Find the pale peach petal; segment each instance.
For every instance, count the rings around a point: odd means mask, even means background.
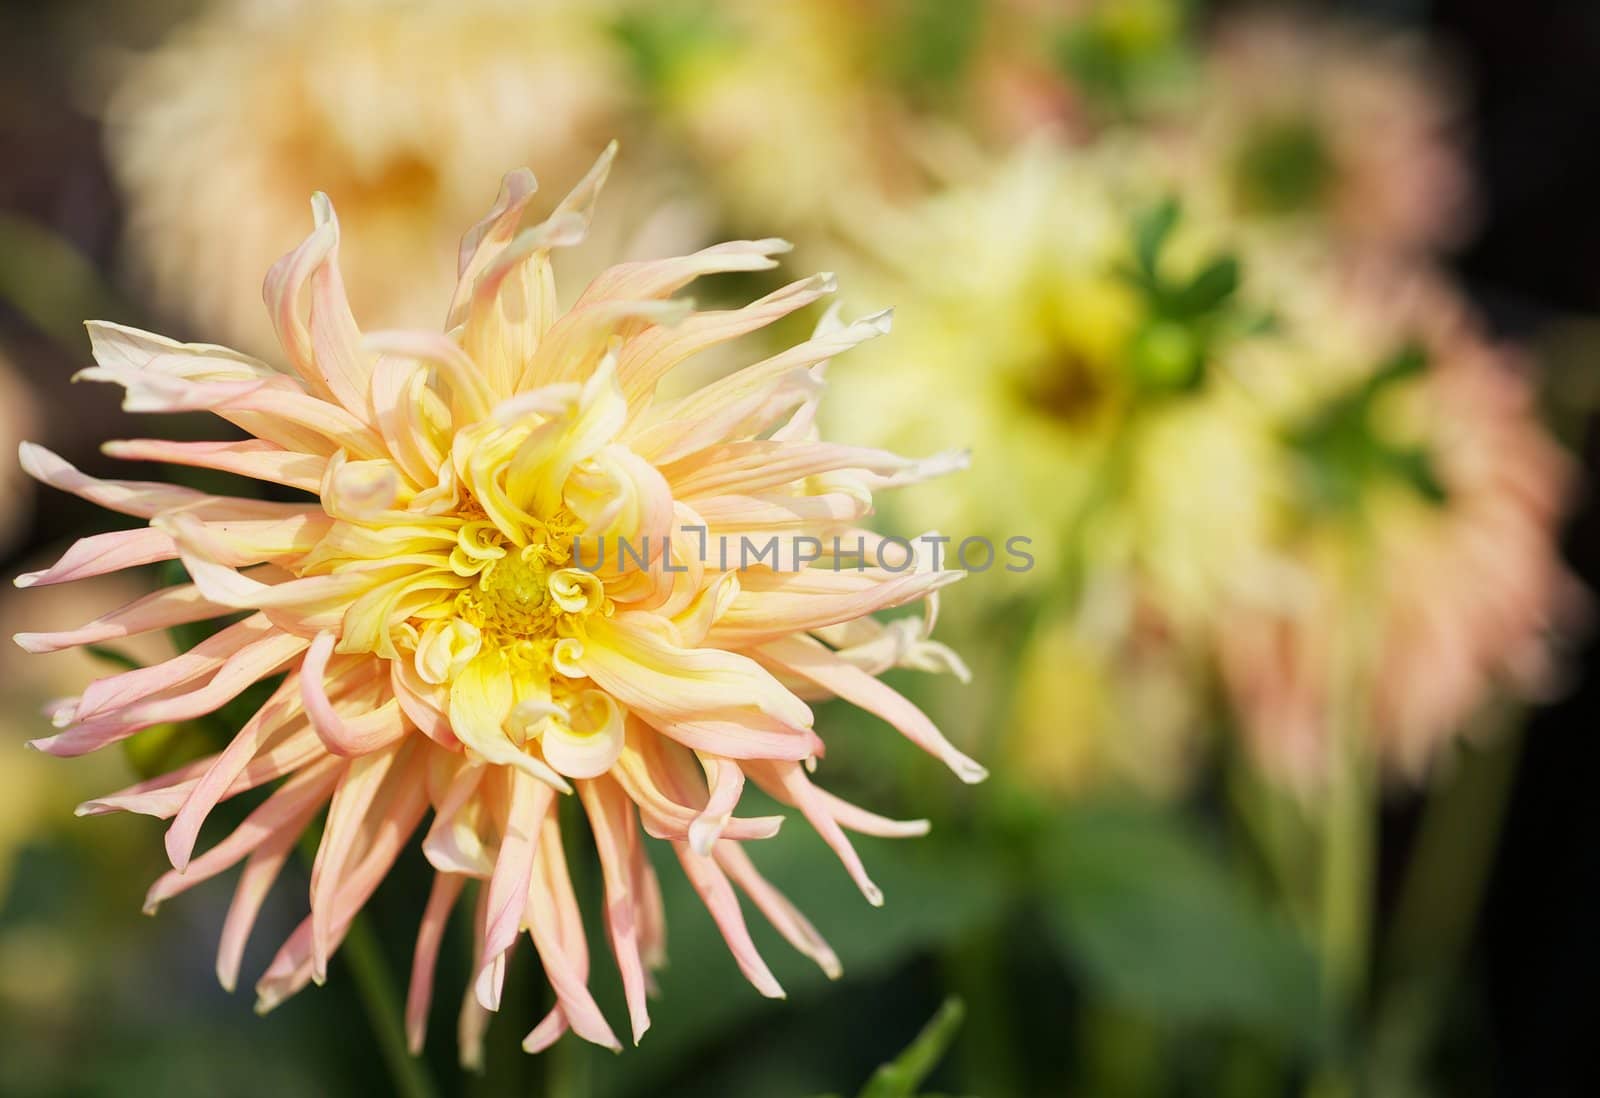
[[[883,904],[883,894],[868,876],[859,856],[841,829],[831,804],[811,784],[797,763],[750,763],[747,770],[748,775],[766,792],[781,802],[799,808],[808,821],[840,859],[868,902],[875,907]]]
[[[771,257],[793,250],[789,242],[775,238],[724,242],[685,256],[666,259],[637,261],[615,265],[594,278],[574,304],[574,309],[605,299],[641,300],[669,296],[699,277],[709,274],[768,270],[777,266],[777,261]]]
[[[627,745],[611,775],[637,807],[646,832],[654,837],[686,841],[705,801],[703,787],[697,798],[683,795],[663,759],[663,748],[650,733],[630,720]],[[783,821],[781,816],[751,818],[731,818],[722,830],[725,837],[742,840],[767,838],[776,834]]]
[[[266,363],[227,348],[208,344],[184,344],[153,333],[105,321],[88,321],[85,326],[91,340],[91,351],[100,369],[125,374],[141,374],[183,382],[245,382],[270,380],[283,376]],[[77,375],[93,380],[102,380],[90,369]]]
[[[506,955],[517,938],[524,916],[535,858],[544,819],[554,799],[549,787],[516,769],[507,771],[511,787],[510,806],[500,847],[488,888],[488,901],[484,916],[484,942],[479,956],[474,985],[479,1003],[487,1010],[498,1010],[502,993]]]
[[[56,489],[76,495],[109,510],[147,519],[166,512],[180,510],[198,517],[218,520],[287,517],[306,511],[302,506],[210,495],[191,489],[155,482],[112,481],[88,476],[47,449],[34,443],[24,442],[19,446],[19,463],[29,476]]]
[[[325,679],[336,638],[332,632],[322,632],[314,639],[307,652],[297,677],[302,704],[320,738],[331,753],[345,757],[356,757],[383,750],[403,736],[410,728],[396,699],[348,719],[338,713],[329,697]],[[381,672],[376,660],[372,662],[371,674],[375,677]]]
[[[774,758],[804,760],[820,754],[818,739],[809,729],[793,726],[756,711],[712,710],[689,717],[663,716],[640,714],[640,719],[663,735],[693,750],[735,758]]]
[[[348,873],[334,897],[327,947],[330,954],[342,941],[353,920],[385,876],[426,809],[425,787],[418,775],[408,775],[393,783],[393,798],[384,815],[384,821],[355,868]],[[257,985],[257,1013],[266,1013],[320,975],[317,971],[315,909],[312,916],[303,921],[278,953]]]
[[[453,329],[464,323],[472,290],[478,277],[510,243],[516,235],[522,217],[528,204],[538,189],[537,179],[529,169],[521,168],[505,174],[495,202],[485,217],[464,234],[458,250],[458,280],[445,325],[446,329]]]
[[[458,422],[473,423],[486,418],[495,399],[507,391],[484,379],[482,367],[459,344],[443,333],[398,330],[368,333],[363,340],[363,345],[376,355],[409,360],[435,368],[448,384],[453,415]]]
[[[372,843],[370,832],[378,819],[371,810],[384,784],[405,750],[403,746],[349,760],[335,790],[311,873],[312,974],[319,984],[325,977],[327,961],[335,946],[336,898],[345,881],[347,864],[363,852],[357,848]]]
[[[838,979],[842,974],[842,968],[836,954],[808,920],[775,888],[756,869],[740,843],[724,843],[717,846],[714,856],[716,862],[751,900],[796,951],[816,962],[829,979]]]
[[[88,536],[75,542],[57,563],[46,569],[18,575],[13,582],[19,588],[47,585],[102,575],[141,565],[174,559],[177,555],[176,545],[168,534],[152,528],[139,528]]]
[[[610,619],[600,619],[591,626],[579,663],[589,677],[636,713],[689,719],[707,711],[753,708],[793,727],[810,727],[812,712],[748,657],[712,648],[687,649],[678,645],[659,620],[641,613],[621,613]]]
[[[286,826],[276,831],[249,855],[223,923],[216,962],[216,973],[221,987],[230,992],[235,990],[244,950],[266,897],[286,861],[297,845],[300,832],[316,811],[313,806],[299,828]]]
[[[797,636],[767,643],[759,649],[759,657],[786,671],[811,680],[838,697],[887,721],[919,747],[946,763],[957,776],[969,784],[981,781],[988,777],[986,769],[955,748],[922,711],[880,680],[840,659],[815,640]]]
[[[462,746],[452,730],[447,716],[449,692],[442,687],[422,681],[408,660],[390,660],[391,686],[398,702],[409,720],[421,731],[441,746],[451,750],[459,750]]]
[[[193,584],[183,584],[151,593],[76,629],[49,633],[19,633],[13,638],[19,646],[31,653],[53,652],[81,645],[97,644],[205,620],[230,613],[232,608],[204,598]]]
[[[836,291],[837,286],[832,274],[819,274],[784,286],[753,303],[734,310],[697,312],[672,327],[654,327],[627,341],[619,357],[618,370],[624,393],[632,407],[640,409],[648,402],[661,378],[684,360],[711,347],[759,329]]]
[[[121,810],[168,820],[180,810],[206,772],[217,761],[217,754],[204,757],[167,774],[138,783],[123,790],[89,800],[77,807],[76,815],[89,817]],[[248,762],[223,795],[229,797],[279,779],[327,756],[313,730],[307,724],[285,735]]]
[[[721,409],[741,402],[747,397],[768,391],[782,383],[797,369],[808,369],[871,339],[887,334],[891,325],[892,311],[883,311],[841,326],[710,384],[678,401],[665,411],[667,418],[698,419],[712,417]]]
[[[871,488],[893,486],[891,482],[916,480],[945,473],[959,466],[959,455],[946,455],[920,462],[880,450],[817,442],[786,442],[756,439],[732,442],[710,448],[662,468],[678,499],[727,494],[746,495],[778,488],[812,476],[843,470],[860,470],[878,476]]]
[[[183,685],[215,672],[236,654],[262,639],[273,636],[277,631],[263,615],[253,615],[208,637],[186,652],[159,664],[130,670],[95,680],[84,692],[76,707],[74,717],[80,720],[154,696],[164,690]]]
[[[796,632],[832,625],[920,599],[964,576],[962,572],[907,572],[896,575],[873,569],[862,572],[813,567],[797,572],[776,573],[752,568],[741,576],[741,591],[707,637],[710,644],[743,647],[767,643]]]
[[[339,223],[328,196],[318,193],[312,199],[314,229],[303,244],[272,267],[265,280],[264,295],[280,341],[294,369],[318,394],[337,401],[362,420],[368,415],[368,384],[371,367],[370,358],[361,351],[359,331],[348,304],[338,263]],[[309,282],[309,316],[301,316],[301,296]]]
[[[174,818],[166,834],[165,844],[172,866],[181,873],[186,868],[202,825],[211,811],[229,791],[238,777],[275,734],[304,715],[294,703],[297,676],[291,675],[245,725],[195,784]]]
[[[144,911],[151,913],[164,901],[224,871],[284,830],[297,837],[314,813],[326,802],[342,772],[341,765],[337,760],[326,760],[301,770],[257,808],[224,840],[191,862],[185,871],[169,870],[147,892]]]
[[[589,820],[604,877],[605,897],[605,923],[611,948],[621,976],[635,1046],[650,1027],[646,978],[639,940],[641,898],[636,893],[635,861],[643,856],[638,844],[638,832],[632,803],[615,783],[608,779],[578,782],[578,790]]]
[[[223,442],[177,442],[154,439],[133,439],[109,441],[102,446],[103,452],[118,459],[156,462],[213,469],[311,492],[318,491],[327,459],[313,455],[284,450],[269,442],[258,439]]]
[[[447,921],[467,878],[456,874],[436,873],[416,939],[405,1010],[405,1024],[409,1051],[414,1055],[420,1055],[424,1045],[428,1012],[431,1005],[435,968]]]
[[[706,804],[690,827],[689,836],[690,848],[698,855],[708,857],[729,820],[743,791],[746,776],[732,759],[701,755],[701,763],[706,768],[710,791]]]
[[[588,959],[582,926],[565,861],[557,823],[553,817],[546,820],[538,849],[538,879],[527,899],[530,932],[566,1023],[578,1037],[619,1052],[622,1047],[587,989]],[[546,1039],[538,1027],[528,1036],[526,1044],[536,1048]]]
[[[487,807],[478,794],[489,774],[489,767],[465,764],[453,775],[442,796],[436,799],[434,821],[423,843],[423,853],[439,873],[467,875],[486,878],[492,874],[496,863],[479,828],[487,825]]]
[[[754,987],[765,997],[779,999],[786,998],[784,991],[763,960],[751,939],[736,896],[724,873],[712,859],[696,854],[683,842],[672,844],[686,874],[716,923],[741,971]]]

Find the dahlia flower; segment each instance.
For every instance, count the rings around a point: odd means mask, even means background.
[[[744,843],[773,836],[782,817],[734,815],[747,779],[800,812],[830,845],[873,905],[882,901],[844,832],[914,836],[927,826],[874,816],[815,787],[809,774],[824,751],[806,700],[838,696],[880,716],[971,782],[985,772],[875,675],[899,661],[922,667],[940,650],[917,620],[880,623],[871,613],[933,596],[959,574],[897,559],[880,568],[842,564],[834,536],[875,556],[876,537],[857,528],[878,490],[958,466],[959,456],[910,461],[882,451],[819,442],[813,426],[826,360],[887,330],[886,313],[845,324],[830,312],[813,337],[669,403],[653,399],[658,379],[695,353],[765,326],[828,295],[832,276],[804,278],[738,310],[699,313],[674,293],[703,274],[772,269],[782,240],[733,241],[679,258],[628,263],[600,274],[564,313],[553,300],[551,251],[581,241],[612,156],[609,150],[546,221],[520,229],[535,188],[529,173],[511,173],[487,217],[465,235],[445,332],[360,330],[342,288],[339,221],[324,195],[313,198],[315,230],[269,271],[264,292],[290,373],[217,345],[187,344],[107,323],[89,325],[96,363],[81,376],[125,386],[129,411],[209,410],[254,436],[244,441],[109,443],[112,456],[222,470],[311,494],[292,504],[221,496],[155,483],[92,479],[36,445],[22,448],[32,476],[149,524],[81,540],[57,564],[16,581],[34,587],[177,558],[191,580],[153,593],[75,630],[19,635],[22,647],[42,653],[220,617],[232,622],[173,660],[101,679],[50,709],[59,731],[33,746],[70,757],[212,711],[261,680],[277,683],[269,698],[221,752],[82,806],[85,814],[127,810],[171,820],[165,841],[173,868],[149,890],[150,908],[244,861],[216,963],[222,984],[233,987],[252,922],[298,837],[323,816],[306,917],[256,986],[263,1011],[323,975],[351,922],[431,809],[422,845],[437,874],[419,929],[407,1013],[412,1045],[420,1045],[443,926],[468,881],[477,880],[477,969],[464,1012],[464,1056],[473,1060],[485,1012],[499,1007],[509,952],[527,929],[557,1001],[523,1044],[537,1051],[568,1029],[603,1046],[619,1044],[586,987],[590,959],[563,851],[557,802],[573,793],[588,817],[604,879],[606,932],[621,974],[635,1042],[649,1025],[645,993],[666,944],[657,882],[639,832],[668,841],[747,977],[764,996],[782,995],[746,931],[736,886],[798,950],[835,975],[839,962],[812,926],[754,867]],[[220,800],[276,781],[276,788],[227,839],[196,855],[200,827]],[[745,540],[782,546],[762,560],[723,556]]]
[[[1110,121],[1162,111],[1188,77],[1190,5],[1184,0],[1001,0],[986,7],[986,26],[969,65],[981,128],[987,133],[1020,137],[1045,125],[1062,125],[1086,135],[1102,128]]]
[[[128,206],[128,260],[164,312],[191,328],[256,354],[271,355],[275,336],[258,303],[260,273],[303,237],[304,197],[319,188],[337,201],[352,238],[343,260],[352,304],[372,324],[411,326],[437,323],[434,310],[452,289],[455,233],[481,213],[481,183],[529,162],[564,189],[584,174],[596,148],[617,131],[621,67],[593,3],[553,0],[222,0],[175,29],[152,51],[128,58],[111,76],[105,114],[109,159]],[[611,223],[624,235],[638,230],[616,216]]]
[[[1497,692],[1537,699],[1556,682],[1558,643],[1576,624],[1587,598],[1561,560],[1557,533],[1575,482],[1571,461],[1539,421],[1532,387],[1517,353],[1492,342],[1449,288],[1426,276],[1377,264],[1326,261],[1282,270],[1280,305],[1290,338],[1263,342],[1240,354],[1239,372],[1283,426],[1297,474],[1296,512],[1275,547],[1286,583],[1243,590],[1215,623],[1223,680],[1251,744],[1268,772],[1293,787],[1313,790],[1326,772],[1335,699],[1355,692],[1362,747],[1392,775],[1418,778]]]
[[[913,487],[895,500],[913,526],[985,535],[996,542],[1028,536],[1037,565],[1022,573],[991,569],[984,582],[1034,594],[1057,586],[1076,564],[1092,578],[1137,569],[1160,589],[1154,600],[1170,613],[1202,620],[1224,586],[1243,576],[1271,518],[1277,475],[1271,461],[1272,435],[1253,404],[1227,384],[1201,384],[1179,394],[1156,393],[1142,380],[1144,351],[1167,328],[1129,277],[1134,222],[1161,194],[1149,148],[1108,138],[1091,149],[1063,151],[1040,145],[1026,147],[978,180],[915,205],[883,210],[861,223],[859,251],[840,255],[838,265],[911,318],[894,359],[868,350],[836,379],[846,396],[827,411],[837,431],[893,448],[919,448],[938,438],[952,440],[982,455],[959,485]],[[1186,212],[1161,259],[1176,279],[1200,270],[1222,244],[1215,218]]]
[[[1220,181],[1238,212],[1261,225],[1316,223],[1355,243],[1392,251],[1414,251],[1459,243],[1471,226],[1472,186],[1466,165],[1460,106],[1446,71],[1418,42],[1394,32],[1282,13],[1258,12],[1225,20],[1210,47],[1206,65],[1207,88],[1194,129],[1200,170],[1222,173]]]

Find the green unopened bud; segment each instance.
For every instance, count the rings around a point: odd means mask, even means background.
[[[1203,358],[1199,342],[1189,327],[1172,321],[1158,319],[1147,322],[1135,335],[1129,352],[1134,375],[1142,385],[1152,389],[1167,391],[1181,390],[1192,386],[1199,380],[1203,364]]]

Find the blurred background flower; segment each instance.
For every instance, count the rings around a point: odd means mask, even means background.
[[[993,773],[984,787],[952,789],[933,762],[903,757],[880,721],[830,710],[829,774],[839,794],[937,824],[922,845],[865,849],[889,904],[864,920],[822,846],[795,832],[766,843],[762,868],[830,931],[846,980],[776,962],[787,1003],[724,994],[737,975],[688,891],[663,873],[670,959],[650,1040],[616,1059],[561,1042],[537,1060],[520,1056],[516,1026],[489,1028],[482,1076],[461,1076],[446,1038],[398,1085],[383,1074],[398,1012],[338,979],[258,1022],[186,957],[221,924],[228,888],[197,888],[190,910],[141,921],[137,901],[160,868],[158,838],[71,819],[71,804],[202,751],[223,726],[174,727],[157,758],[110,758],[94,787],[16,746],[43,730],[34,708],[139,651],[6,678],[12,763],[0,768],[0,1092],[24,1094],[251,1091],[759,1095],[894,1094],[1515,1095],[1596,1091],[1585,1010],[1600,967],[1591,928],[1600,908],[1587,584],[1596,582],[1595,509],[1583,488],[1600,344],[1600,164],[1590,139],[1600,27],[1588,5],[1233,3],[1222,0],[803,0],[787,3],[518,0],[178,0],[136,5],[66,0],[0,7],[0,351],[0,436],[28,431],[92,473],[103,471],[90,440],[127,433],[112,402],[64,383],[87,359],[78,323],[90,315],[268,351],[259,273],[301,238],[310,191],[329,191],[345,225],[345,282],[364,323],[437,325],[458,241],[506,169],[530,165],[552,204],[612,136],[623,154],[564,299],[607,262],[688,251],[720,236],[787,236],[802,267],[836,269],[851,314],[895,306],[894,333],[829,367],[831,439],[913,452],[970,447],[971,470],[885,499],[879,529],[993,541],[996,559],[945,594],[938,646],[911,620],[875,632],[860,659],[971,670],[971,684],[892,669],[885,676]],[[344,963],[401,973],[428,887],[425,864],[402,857]],[[76,504],[41,505],[12,478],[0,519],[14,573],[101,521]],[[717,309],[778,287],[759,270],[701,280],[699,307]],[[440,983],[470,980],[466,921],[445,930]],[[532,971],[508,978],[508,1015],[552,1004]],[[598,871],[577,842],[567,853],[583,908],[599,901]],[[888,1066],[951,991],[967,1004]],[[303,905],[290,898],[263,911],[264,938],[282,937]],[[819,318],[808,311],[772,326],[772,347],[802,339]],[[171,417],[158,434],[198,439],[197,426]],[[156,475],[216,490],[187,469]],[[614,1023],[626,1004],[596,995]]]
[[[1358,703],[1382,761],[1395,772],[1419,779],[1447,739],[1463,730],[1498,689],[1529,701],[1545,696],[1557,678],[1556,651],[1581,623],[1586,596],[1561,560],[1556,541],[1575,483],[1570,460],[1539,422],[1526,365],[1516,353],[1493,343],[1461,300],[1429,274],[1370,263],[1327,262],[1286,276],[1293,289],[1279,296],[1285,322],[1298,336],[1253,347],[1246,370],[1256,393],[1281,419],[1295,483],[1294,511],[1273,551],[1283,553],[1294,573],[1277,598],[1245,598],[1215,619],[1224,673],[1262,762],[1294,784],[1313,779],[1326,760],[1327,725],[1337,708],[1339,644],[1354,631],[1367,683]]]
[[[1392,28],[1263,8],[1224,19],[1214,32],[1204,59],[1204,94],[1198,96],[1191,138],[1201,147],[1192,154],[1212,172],[1239,216],[1264,222],[1322,222],[1335,236],[1382,251],[1399,253],[1462,243],[1473,227],[1472,189],[1465,162],[1466,140],[1453,76],[1422,40]]]
[[[350,242],[343,251],[353,306],[373,326],[432,325],[453,284],[457,226],[472,223],[505,172],[533,163],[552,204],[575,183],[605,144],[621,130],[622,72],[596,5],[561,0],[236,0],[200,9],[150,50],[107,58],[106,135],[112,166],[127,201],[129,258],[159,307],[207,339],[269,354],[274,345],[260,298],[261,273],[302,237],[309,194],[320,189],[334,197]]]

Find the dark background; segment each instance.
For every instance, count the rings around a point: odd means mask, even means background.
[[[1595,375],[1600,343],[1582,318],[1600,316],[1600,5],[1594,0],[1440,0],[1434,3],[1373,0],[1337,6],[1425,27],[1450,53],[1465,78],[1483,206],[1482,231],[1452,264],[1496,331],[1546,348],[1551,392],[1592,483],[1600,473],[1600,437],[1582,397]],[[1492,1064],[1491,1092],[1511,1096],[1600,1095],[1596,999],[1600,992],[1600,743],[1593,732],[1600,692],[1600,648],[1591,642],[1576,654],[1571,694],[1537,713],[1528,734],[1484,913],[1454,1011],[1462,1065]],[[76,107],[62,29],[82,20],[115,20],[115,4],[4,2],[0,11],[0,165],[0,214],[19,214],[51,226],[99,265],[111,266],[119,229],[117,204],[100,154],[97,125]],[[41,382],[42,441],[94,470],[99,421],[117,415],[111,386],[66,387],[74,363],[7,306],[0,303],[0,343]],[[1567,536],[1569,560],[1591,589],[1600,590],[1600,505],[1592,492],[1579,502]],[[53,501],[0,570],[9,574],[42,546],[81,526],[83,513]],[[1400,795],[1385,813],[1384,863],[1401,858],[1414,834],[1415,806]],[[368,1040],[358,1023],[350,1025],[351,1040]]]
[[[1571,313],[1600,314],[1600,57],[1600,5],[1586,0],[1533,3],[1459,0],[1428,5],[1423,22],[1457,54],[1470,86],[1476,167],[1486,203],[1482,231],[1456,263],[1460,275],[1496,330],[1520,338],[1560,328]],[[1593,731],[1600,689],[1600,660],[1592,640],[1577,656],[1573,693],[1532,720],[1475,955],[1497,1093],[1519,1096],[1600,1094],[1600,1058],[1595,1054],[1596,990],[1600,978],[1600,824],[1594,777],[1600,770],[1600,744]],[[1579,503],[1566,539],[1569,561],[1591,590],[1600,589],[1600,503],[1591,489]],[[1550,356],[1552,392],[1584,391],[1597,368],[1593,339],[1577,335],[1568,349]],[[1587,408],[1572,440],[1592,486],[1600,474],[1600,441]]]

